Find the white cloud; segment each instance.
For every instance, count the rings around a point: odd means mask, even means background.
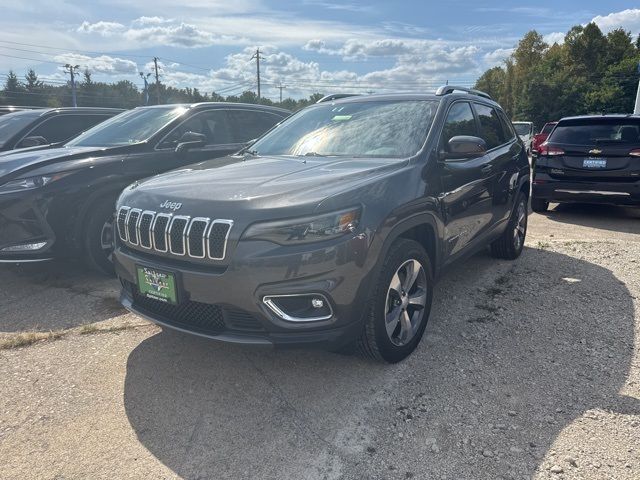
[[[137,72],[137,67],[134,61],[105,55],[93,57],[75,53],[68,53],[55,56],[54,61],[66,64],[79,65],[82,70],[86,68],[92,73],[97,73],[109,75],[135,75]]]
[[[120,33],[126,29],[126,27],[120,23],[115,22],[101,21],[94,23],[89,23],[88,21],[84,21],[77,29],[77,32],[87,34],[96,34],[107,37]]]
[[[104,37],[117,35],[121,39],[125,40],[127,44],[134,45],[138,48],[142,46],[169,46],[189,48],[206,47],[216,45],[237,45],[250,42],[245,38],[215,33],[200,28],[195,25],[161,17],[146,17],[142,16],[132,21],[129,28],[119,23],[102,21],[94,23],[84,22],[78,27],[77,32],[88,34],[96,34]]]
[[[132,25],[137,25],[143,26],[150,25],[159,25],[167,23],[170,23],[174,21],[173,19],[168,19],[163,17],[155,16],[150,17],[148,16],[142,16],[132,21]]]
[[[592,19],[603,31],[607,32],[619,28],[623,28],[635,35],[640,33],[640,9],[629,9],[618,12],[611,13],[605,16],[597,16]]]
[[[543,36],[543,39],[547,44],[552,45],[555,43],[561,44],[564,43],[565,37],[566,34],[561,32],[553,32]]]
[[[515,49],[513,48],[500,48],[484,54],[483,57],[485,63],[489,68],[503,64],[505,60],[511,56]]]

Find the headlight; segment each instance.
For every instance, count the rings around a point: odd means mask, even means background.
[[[278,244],[284,245],[315,242],[334,238],[354,231],[358,224],[361,212],[359,207],[316,216],[280,221],[255,224],[249,227],[243,236],[244,239],[268,240]]]
[[[60,179],[74,172],[63,172],[49,175],[36,176],[12,180],[4,184],[0,185],[0,194],[12,193],[40,188],[52,182]]]

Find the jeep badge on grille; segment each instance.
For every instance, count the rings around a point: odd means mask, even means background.
[[[171,202],[167,200],[165,200],[161,205],[160,203],[160,208],[164,208],[169,209],[173,211],[177,211],[178,210],[182,207],[182,203],[178,202]]]

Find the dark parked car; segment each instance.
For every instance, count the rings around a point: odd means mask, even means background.
[[[8,151],[16,149],[64,142],[76,136],[80,133],[122,112],[122,109],[81,107],[75,108],[39,109],[21,111],[0,116],[0,152]]]
[[[60,148],[18,152],[0,157],[0,262],[42,261],[56,256],[83,255],[93,267],[107,272],[112,269],[112,224],[116,198],[123,188],[135,180],[196,162],[234,153],[290,114],[287,110],[253,105],[221,103],[207,103],[190,105],[168,105],[138,108],[123,113],[85,132]]]
[[[525,148],[502,109],[484,93],[447,86],[430,95],[375,95],[322,102],[299,112],[268,133],[241,155],[170,172],[129,186],[118,199],[115,265],[123,286],[121,301],[127,308],[162,325],[219,340],[252,344],[317,345],[341,350],[356,345],[370,357],[389,362],[401,361],[417,347],[428,320],[435,277],[447,266],[489,245],[497,258],[515,259],[521,252],[526,235],[529,185],[529,165]]]
[[[567,202],[601,203],[619,205],[640,205],[640,115],[599,115],[566,118],[559,121],[547,141],[540,146],[538,159],[535,163],[532,190],[532,209],[537,212],[546,211],[550,202],[560,203]]]

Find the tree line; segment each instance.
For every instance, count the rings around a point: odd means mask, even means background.
[[[8,72],[3,88],[0,92],[0,105],[18,105],[56,108],[72,106],[72,91],[70,83],[51,84],[41,81],[34,69],[29,69],[22,81],[13,70]],[[316,101],[324,95],[316,93],[305,99],[298,100],[287,98],[280,102],[274,102],[267,98],[260,98],[253,92],[248,90],[238,95],[223,96],[215,92],[205,93],[196,88],[177,88],[160,83],[159,85],[151,83],[148,90],[148,104],[152,105],[157,103],[158,93],[162,104],[209,102],[237,102],[278,106],[294,112]],[[89,70],[85,70],[80,79],[76,81],[77,106],[109,107],[130,109],[147,103],[145,91],[140,91],[134,83],[127,80],[110,83],[94,81]]]
[[[605,35],[595,23],[590,23],[585,26],[575,26],[564,36],[564,42],[551,45],[545,42],[543,36],[534,30],[525,34],[510,57],[502,65],[487,70],[477,81],[475,87],[490,94],[507,112],[515,120],[532,120],[539,129],[546,122],[573,115],[611,113],[632,113],[640,75],[638,70],[640,61],[640,35],[634,43],[631,33],[622,29],[613,30]]]

